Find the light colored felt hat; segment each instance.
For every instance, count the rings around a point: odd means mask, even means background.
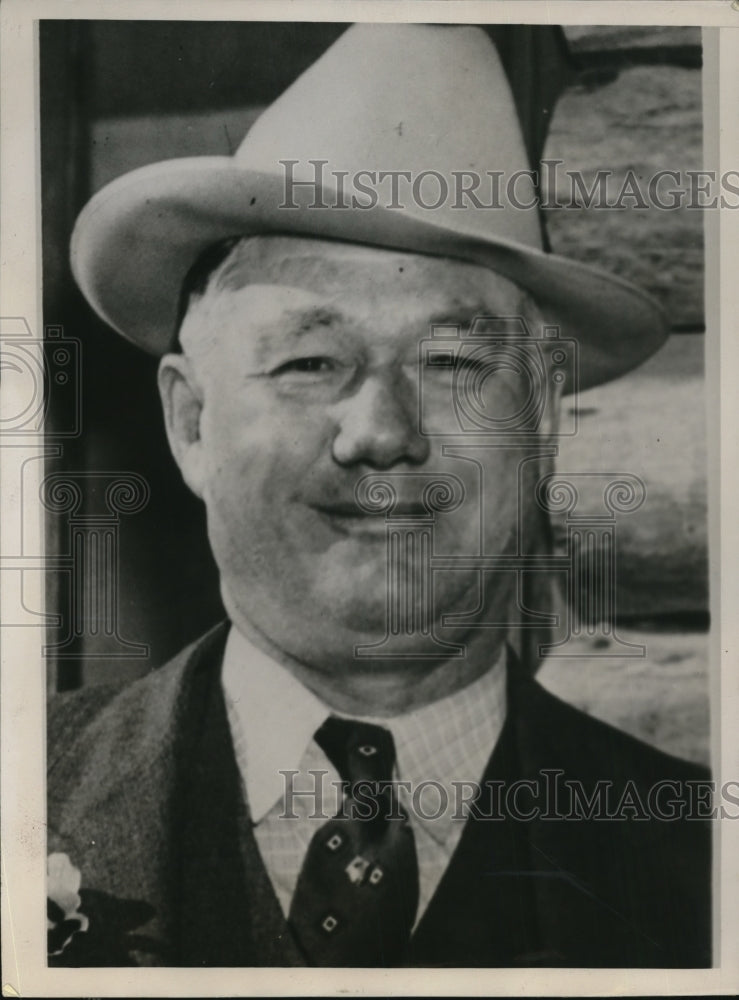
[[[77,219],[71,242],[72,270],[81,289],[98,314],[116,330],[152,354],[164,354],[172,342],[180,290],[186,273],[205,248],[229,236],[279,233],[303,235],[457,258],[488,266],[531,292],[546,319],[579,345],[579,389],[611,379],[636,366],[660,346],[667,334],[665,317],[657,303],[631,284],[595,268],[543,251],[537,208],[519,208],[505,197],[508,179],[529,167],[513,98],[495,48],[484,31],[476,27],[355,24],[256,120],[233,157],[174,158],[138,169],[111,182],[91,199]],[[460,174],[481,179],[477,202],[491,203],[489,172],[498,173],[499,208],[479,208],[472,197],[459,195]],[[389,181],[379,183],[380,171],[403,171],[411,179],[399,186],[401,208],[393,207]],[[535,203],[532,181],[521,172],[513,189],[519,205]],[[376,204],[357,184],[368,184],[376,171]],[[411,184],[425,173],[414,199]],[[314,181],[320,168],[323,186],[319,191]]]

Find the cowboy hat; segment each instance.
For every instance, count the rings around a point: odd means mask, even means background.
[[[207,247],[236,235],[293,234],[457,258],[490,267],[531,293],[546,319],[579,345],[579,389],[611,379],[639,364],[662,344],[667,334],[665,317],[657,303],[631,284],[592,267],[543,251],[535,194],[513,99],[495,47],[479,27],[357,24],[353,26],[258,118],[232,157],[206,156],[167,160],[132,171],[101,189],[81,212],[72,235],[71,260],[76,281],[97,313],[116,330],[152,354],[164,354],[173,342],[179,292],[189,268]],[[488,186],[499,180],[492,200]]]

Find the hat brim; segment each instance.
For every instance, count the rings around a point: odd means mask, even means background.
[[[629,283],[596,268],[491,235],[484,239],[381,204],[368,208],[317,208],[315,190],[295,189],[293,199],[301,207],[285,208],[282,177],[245,168],[229,157],[198,157],[170,160],[140,168],[111,183],[91,199],[77,220],[71,243],[72,270],[80,288],[101,318],[125,337],[155,356],[167,353],[173,341],[179,295],[185,275],[204,248],[234,235],[294,234],[455,258],[489,267],[531,293],[549,324],[560,326],[561,338],[571,338],[577,343],[577,371],[569,374],[565,391],[580,390],[614,378],[634,368],[662,345],[668,333],[665,314],[653,299]],[[334,192],[328,191],[324,202],[333,205]]]

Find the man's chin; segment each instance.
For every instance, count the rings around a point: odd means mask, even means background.
[[[323,619],[329,627],[339,627],[364,639],[371,638],[382,638],[387,631],[389,618],[389,602],[384,588],[373,593],[370,589],[361,593],[355,592],[353,588],[331,595],[322,595],[320,605],[324,611],[317,616]]]
[[[337,627],[356,636],[360,642],[378,641],[390,634],[411,636],[428,632],[431,623],[436,621],[438,633],[443,613],[452,611],[467,612],[479,602],[477,580],[464,577],[446,580],[435,588],[433,606],[429,589],[418,585],[409,587],[408,572],[395,575],[389,572],[385,559],[338,566],[334,560],[330,569],[316,574],[308,600],[315,609],[316,620],[325,623],[326,628]],[[306,610],[306,602],[301,600],[302,607]],[[449,634],[457,630],[445,629]]]
[[[392,601],[384,587],[376,592],[344,592],[327,601],[326,595],[321,595],[321,600],[316,605],[316,621],[321,623],[324,629],[337,635],[341,632],[349,643],[362,645],[379,643],[386,639],[392,639],[393,645],[408,645],[410,652],[417,641],[423,643],[429,632],[431,623],[436,620],[436,632],[452,632],[452,629],[441,629],[439,622],[432,609],[419,603],[412,607],[400,600]]]

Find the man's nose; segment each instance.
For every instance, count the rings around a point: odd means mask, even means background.
[[[333,443],[333,457],[339,464],[346,465],[363,463],[377,469],[386,469],[398,463],[422,464],[430,454],[428,440],[420,434],[418,422],[417,389],[401,375],[383,374],[367,377],[356,393],[338,404],[338,431]]]

